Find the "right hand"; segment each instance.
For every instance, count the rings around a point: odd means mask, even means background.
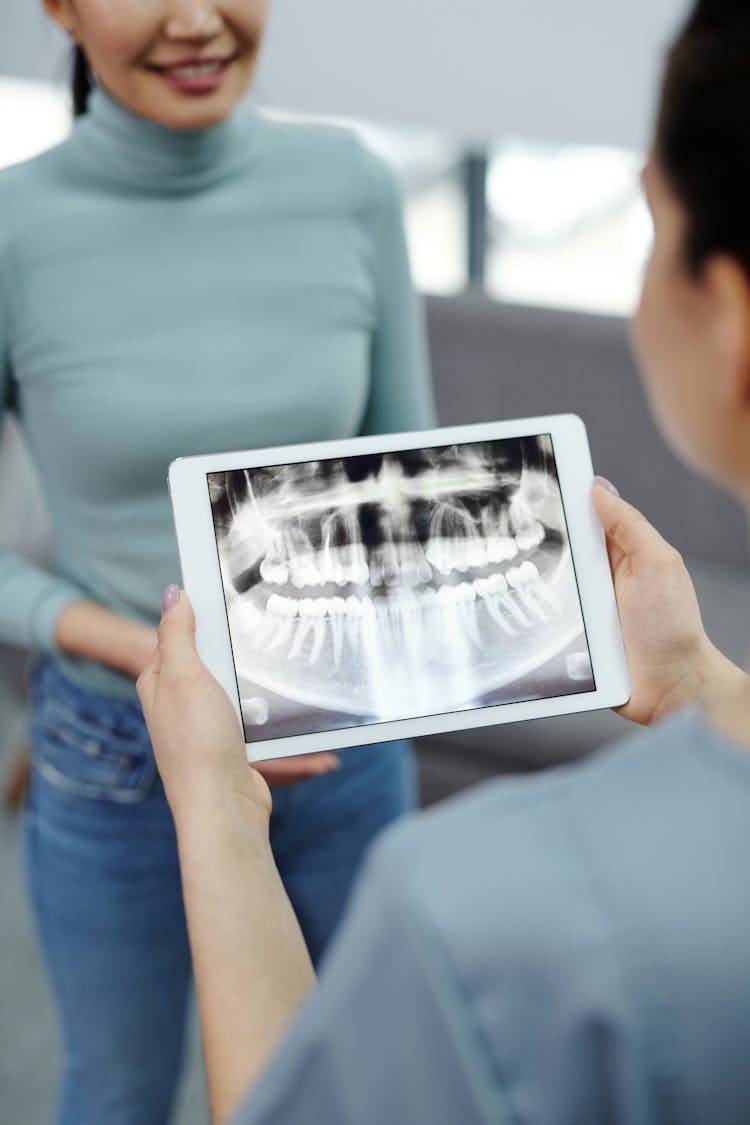
[[[135,679],[148,662],[156,644],[156,628],[133,619],[91,600],[81,599],[71,603],[64,608],[57,621],[56,640],[61,650],[72,655],[104,664]]]
[[[241,806],[267,821],[271,811],[271,799],[267,784],[248,764],[240,725],[227,695],[199,658],[195,643],[195,620],[192,607],[184,591],[180,591],[177,603],[164,611],[157,633],[157,643],[149,661],[139,676],[136,686],[168,801],[177,821],[182,810],[197,807],[206,800],[223,804],[238,800]]]
[[[58,619],[56,638],[61,649],[75,656],[96,661],[136,679],[149,664],[157,644],[157,629],[116,612],[96,602],[82,599],[67,605]],[[298,755],[257,763],[257,770],[271,787],[287,785],[335,770],[339,764],[339,758],[329,751],[314,754]]]
[[[281,785],[326,773],[339,766],[335,753],[323,752],[258,763],[254,769],[247,762],[244,739],[234,710],[226,693],[201,661],[195,646],[195,617],[185,591],[179,591],[176,604],[165,610],[157,634],[157,644],[136,684],[167,796],[174,814],[213,793],[221,801],[239,798],[244,805],[255,804],[270,813],[271,804],[267,786]]]
[[[649,724],[690,703],[710,704],[716,697],[731,689],[745,674],[719,652],[706,635],[692,581],[679,552],[665,540],[637,509],[596,483],[593,489],[594,508],[604,529],[632,687],[631,699],[617,711],[632,721]]]

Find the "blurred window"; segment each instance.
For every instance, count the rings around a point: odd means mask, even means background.
[[[71,123],[70,104],[67,91],[62,87],[48,83],[0,76],[0,168],[31,157],[64,139],[70,131]]]
[[[651,241],[651,223],[640,189],[640,175],[643,159],[639,154],[615,148],[533,144],[527,141],[508,140],[494,146],[489,155],[487,182],[488,238],[486,285],[490,294],[507,301],[629,316],[637,300],[641,274]]]
[[[653,231],[640,188],[641,154],[619,148],[537,143],[529,140],[507,139],[493,144],[486,154],[485,287],[489,295],[506,302],[626,316],[633,312]],[[349,123],[371,147],[392,164],[402,184],[410,252],[416,285],[426,293],[449,294],[464,290],[468,279],[469,212],[463,151],[440,134],[372,127],[355,121]]]

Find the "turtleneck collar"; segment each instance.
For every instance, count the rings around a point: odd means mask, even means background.
[[[95,160],[98,171],[109,179],[152,190],[174,192],[198,190],[224,179],[242,165],[247,163],[252,145],[253,116],[250,111],[241,109],[218,124],[205,129],[181,130],[168,127],[131,112],[97,85],[91,92],[87,113],[76,123],[73,138]]]

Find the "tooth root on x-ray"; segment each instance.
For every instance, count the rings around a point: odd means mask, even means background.
[[[351,646],[355,648],[359,641],[361,633],[362,604],[360,600],[351,594],[346,600],[346,613],[345,622],[347,635]]]
[[[330,613],[331,615],[331,628],[334,668],[338,669],[341,658],[344,636],[344,616],[346,612],[346,604],[343,598],[337,597],[333,597]]]
[[[550,620],[550,614],[543,604],[537,600],[533,590],[528,589],[518,591],[518,596],[523,606],[530,616],[538,621],[547,624]]]
[[[301,617],[297,626],[296,630],[288,656],[288,661],[293,661],[299,658],[301,654],[305,640],[313,630],[313,622],[311,618],[307,617]]]
[[[294,619],[290,618],[279,618],[276,627],[276,632],[273,636],[268,645],[267,651],[271,652],[287,643],[293,630],[294,624]]]
[[[482,644],[478,626],[476,605],[474,591],[472,590],[471,597],[463,600],[460,604],[461,615],[467,631],[474,642],[478,645]]]
[[[326,636],[324,623],[319,617],[313,620],[313,642],[310,654],[307,662],[311,665],[316,663],[320,656]]]
[[[483,601],[488,612],[499,628],[511,636],[517,636],[521,631],[517,624],[512,624],[508,618],[507,614],[503,613],[500,607],[500,599],[496,596],[490,596]]]
[[[478,684],[485,693],[542,664],[583,631],[550,441],[544,437],[276,467],[226,475],[222,485],[210,484],[222,570],[235,590],[227,600],[240,674],[253,684],[333,710],[387,717],[416,705],[424,710],[470,705]]]

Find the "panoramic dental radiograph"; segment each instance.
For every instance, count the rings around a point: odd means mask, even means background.
[[[247,737],[255,726],[267,738],[593,690],[594,684],[550,436],[544,435],[208,474],[208,482],[234,659]]]

